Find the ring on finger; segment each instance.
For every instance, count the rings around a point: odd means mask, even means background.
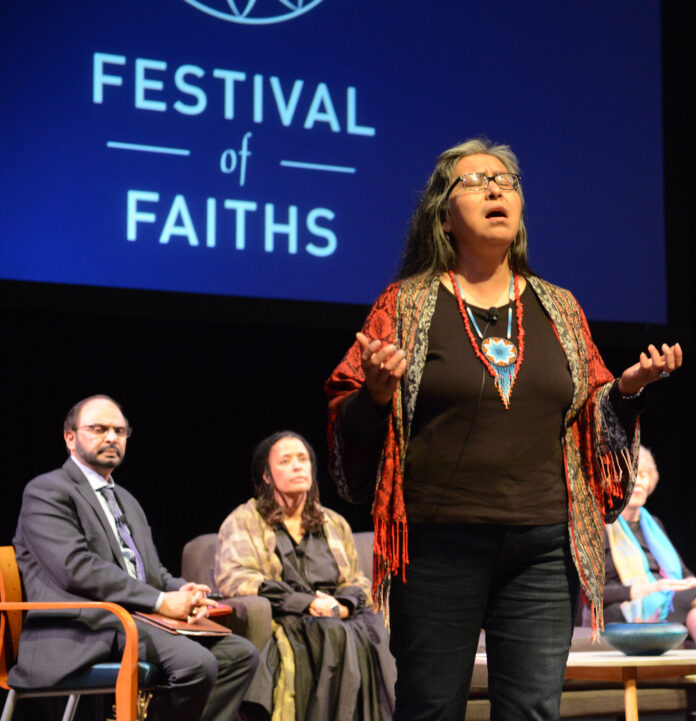
[[[663,370],[662,369],[659,373],[659,377],[663,379],[670,377],[670,372]]]

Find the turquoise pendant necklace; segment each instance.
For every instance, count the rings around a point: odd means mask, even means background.
[[[509,408],[510,397],[520,365],[522,361],[524,342],[524,332],[522,328],[522,306],[519,296],[519,290],[512,271],[510,277],[506,338],[494,337],[484,338],[470,307],[466,305],[466,313],[464,307],[463,292],[459,281],[451,270],[450,275],[461,314],[464,320],[466,329],[475,352],[494,379],[496,387],[506,409]],[[519,352],[517,347],[511,340],[512,316],[512,300],[515,300],[518,332]],[[468,319],[481,340],[481,347],[480,351],[473,336]]]

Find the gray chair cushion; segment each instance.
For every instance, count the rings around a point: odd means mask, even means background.
[[[271,607],[267,599],[256,596],[224,598],[220,601],[232,607],[234,614],[216,620],[228,627],[235,633],[249,639],[260,651],[271,636]],[[187,543],[182,552],[182,577],[187,580],[208,585],[214,592],[218,592],[214,578],[214,568],[217,538],[217,534],[211,533],[198,536]]]
[[[198,536],[187,543],[184,547],[182,554],[182,577],[189,581],[205,584],[216,590],[214,582],[214,566],[217,537],[217,533],[209,533]]]

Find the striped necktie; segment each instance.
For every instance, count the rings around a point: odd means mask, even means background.
[[[98,489],[105,498],[116,523],[116,527],[121,540],[132,553],[136,568],[136,573],[138,580],[143,581],[147,580],[142,559],[127,525],[123,514],[117,502],[114,491],[110,486],[105,486]]]

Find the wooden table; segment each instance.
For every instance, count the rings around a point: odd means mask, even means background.
[[[674,650],[658,656],[629,656],[617,651],[604,651],[570,652],[565,675],[567,679],[623,682],[625,691],[625,721],[638,721],[637,682],[696,674],[696,650]],[[486,653],[476,653],[476,665],[487,665]]]
[[[566,678],[571,679],[618,681],[624,683],[625,695],[625,721],[638,721],[637,682],[683,676],[696,673],[696,650],[674,650],[658,656],[629,656],[617,651],[570,652],[566,668]]]

